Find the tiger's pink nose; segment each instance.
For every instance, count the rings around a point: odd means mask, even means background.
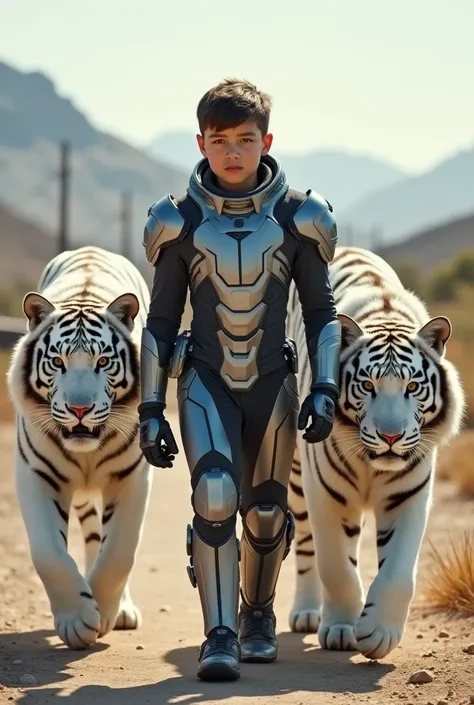
[[[387,442],[389,446],[393,445],[401,438],[403,434],[390,435],[381,433],[379,433],[380,437]]]
[[[80,419],[84,418],[83,417],[90,408],[91,407],[81,406],[70,406],[69,409]]]

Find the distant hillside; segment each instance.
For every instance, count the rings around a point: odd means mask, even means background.
[[[14,210],[4,204],[0,203],[0,252],[5,256],[0,257],[0,289],[4,289],[35,285],[48,261],[58,253],[58,243],[56,235],[39,227],[37,223],[28,220]],[[137,265],[150,287],[152,283],[153,269],[146,261],[137,261]],[[70,248],[79,247],[86,243],[76,242]]]
[[[436,228],[440,224],[467,217],[474,212],[474,148],[457,153],[444,160],[434,168],[421,174],[408,174],[385,162],[371,157],[343,152],[319,150],[307,155],[280,154],[274,149],[273,153],[281,160],[289,180],[294,187],[303,190],[312,188],[321,193],[333,204],[337,218],[341,244],[351,244],[376,248],[408,239],[415,233]],[[150,152],[172,164],[191,169],[200,155],[193,135],[187,131],[161,134],[149,147]]]
[[[51,235],[40,228],[34,223],[24,220],[10,209],[0,203],[0,250],[3,254],[0,258],[0,287],[4,289],[37,281],[43,268],[50,258],[56,254],[56,241]]]
[[[394,184],[405,178],[405,173],[393,165],[373,157],[334,150],[319,150],[303,155],[281,153],[277,150],[272,150],[272,154],[281,161],[289,181],[293,188],[306,191],[310,188],[319,192],[331,202],[337,212],[376,189]],[[194,136],[191,132],[177,131],[164,133],[156,138],[148,148],[151,154],[169,164],[190,172],[201,156]]]
[[[424,275],[428,275],[433,269],[445,262],[450,262],[460,253],[467,250],[474,250],[474,214],[468,217],[442,224],[436,228],[424,231],[401,243],[380,249],[378,253],[393,265],[400,262],[417,264],[420,268]]]
[[[386,244],[402,240],[419,231],[437,228],[438,224],[469,216],[474,210],[474,148],[459,153],[445,160],[429,172],[405,180],[392,186],[377,190],[342,212],[338,220],[342,234],[349,225],[354,231],[353,242],[367,247],[370,241],[369,234],[371,229],[375,228],[380,231],[380,236]]]
[[[2,202],[10,206],[27,219],[38,223],[38,227],[56,231],[58,219],[58,199],[59,141],[68,140],[72,143],[72,167],[70,223],[73,243],[81,241],[99,244],[114,250],[120,249],[120,225],[119,220],[121,191],[128,190],[133,192],[132,221],[132,245],[134,257],[143,260],[142,233],[149,206],[166,192],[181,193],[187,186],[187,175],[175,167],[169,166],[120,140],[96,130],[89,120],[67,99],[57,94],[53,82],[39,72],[23,73],[0,61],[0,195]]]
[[[89,119],[66,97],[59,95],[50,79],[39,72],[22,72],[0,61],[0,201],[42,230],[56,232],[58,227],[59,173],[59,143],[66,139],[72,144],[70,226],[73,247],[80,243],[98,244],[115,251],[121,250],[120,199],[124,191],[132,191],[131,235],[131,253],[137,264],[144,263],[142,232],[149,206],[165,193],[181,194],[186,190],[190,170],[200,156],[192,134],[168,133],[157,139],[147,152],[135,148],[123,141],[97,130]],[[467,216],[474,212],[474,150],[467,150],[449,158],[427,173],[414,176],[406,174],[395,166],[369,156],[333,151],[320,151],[307,155],[274,154],[283,161],[291,185],[302,190],[313,188],[333,203],[339,226],[341,244],[347,240],[348,228],[352,229],[352,243],[367,246],[374,242],[370,234],[375,228],[380,231],[382,242],[387,245],[407,238],[414,232],[436,227],[440,223]]]

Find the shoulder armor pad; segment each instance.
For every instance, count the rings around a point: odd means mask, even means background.
[[[332,261],[335,251],[337,240],[337,228],[332,206],[323,198],[315,192],[311,190],[307,192],[307,197],[299,207],[292,218],[296,229],[301,236],[314,242],[319,248],[320,253],[324,261],[328,263]]]
[[[167,195],[155,203],[148,211],[148,218],[145,225],[143,239],[147,259],[152,265],[156,264],[159,254],[161,248],[178,242],[185,231],[185,220],[178,208],[175,201],[171,195]]]

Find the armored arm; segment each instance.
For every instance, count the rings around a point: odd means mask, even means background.
[[[166,406],[166,394],[168,382],[168,369],[173,350],[173,344],[164,342],[156,339],[148,327],[144,327],[142,332],[141,347],[141,400],[142,404],[147,405],[159,406],[164,409]]]
[[[147,322],[142,333],[140,363],[141,385],[141,402],[139,406],[140,428],[140,446],[148,462],[156,467],[171,467],[178,448],[168,422],[164,417],[169,370],[169,365],[184,309],[187,294],[188,276],[186,264],[181,255],[178,243],[185,232],[185,220],[169,196],[151,207],[145,229],[143,243],[146,249],[148,261],[155,266],[154,280]]]
[[[341,338],[340,324],[337,317],[332,288],[329,277],[328,263],[333,259],[337,238],[337,229],[330,205],[322,198],[310,192],[306,199],[296,212],[293,218],[295,231],[299,239],[299,249],[294,268],[294,277],[301,304],[312,376],[310,392],[302,404],[298,424],[300,430],[306,429],[303,437],[307,442],[314,443],[323,441],[331,433],[335,416],[335,403],[339,395],[339,373]]]
[[[181,256],[180,248],[174,246],[182,240],[186,233],[186,222],[171,196],[166,196],[150,208],[144,231],[143,243],[148,261],[155,266],[154,279],[147,323],[142,333],[141,350],[141,395],[142,405],[166,407],[166,393],[168,381],[168,369],[186,300],[188,281],[187,267]]]
[[[320,196],[310,191],[304,201],[293,216],[295,230],[300,240],[300,247],[294,270],[294,278],[298,291],[305,325],[308,350],[312,372],[312,391],[325,389],[335,400],[339,393],[339,366],[341,335],[340,323],[337,317],[333,293],[329,278],[328,263],[333,260],[337,239],[337,226],[330,204]]]
[[[321,257],[325,263],[329,263],[333,259],[337,242],[337,227],[335,218],[333,214],[333,209],[329,202],[316,193],[310,190],[306,193],[306,198],[298,208],[293,217],[294,226],[296,231],[303,240],[313,243],[319,250]]]
[[[148,218],[145,225],[143,239],[143,246],[145,247],[147,260],[151,265],[156,265],[161,250],[172,244],[179,242],[186,236],[187,231],[186,222],[181,213],[175,200],[171,195],[167,195],[155,203],[148,211]]]
[[[322,390],[328,392],[335,400],[339,395],[339,372],[341,340],[341,329],[339,320],[337,318],[325,324],[319,333],[313,336],[308,342],[308,351],[312,374],[312,378],[311,391]]]

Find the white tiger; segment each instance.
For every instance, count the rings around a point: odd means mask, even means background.
[[[431,319],[421,299],[404,288],[394,270],[378,256],[360,248],[339,247],[330,266],[330,277],[342,330],[340,382],[341,389],[333,432],[325,442],[309,446],[299,435],[290,485],[290,505],[296,517],[296,590],[289,620],[292,631],[317,631],[322,648],[341,650],[357,650],[369,658],[380,659],[396,648],[402,637],[415,587],[418,558],[431,501],[438,448],[460,431],[465,397],[455,367],[444,358],[445,346],[451,334],[451,324],[445,316]],[[359,542],[363,515],[368,510],[375,512],[379,569],[365,599],[358,566]],[[299,388],[302,399],[310,391],[310,369],[299,302],[294,284],[289,299],[288,334],[296,340],[300,356]]]
[[[138,443],[139,355],[142,328],[145,323],[149,302],[149,291],[139,271],[125,257],[94,247],[85,247],[57,255],[45,266],[37,290],[24,296],[23,308],[28,322],[28,331],[14,348],[8,376],[9,391],[17,413],[16,480],[17,495],[28,536],[32,560],[49,598],[56,631],[61,640],[71,648],[86,648],[112,629],[135,629],[141,622],[140,612],[131,599],[128,582],[139,544],[151,486],[151,469],[145,462]],[[86,577],[82,576],[68,549],[68,522],[72,506],[77,512],[85,542],[86,560]]]

